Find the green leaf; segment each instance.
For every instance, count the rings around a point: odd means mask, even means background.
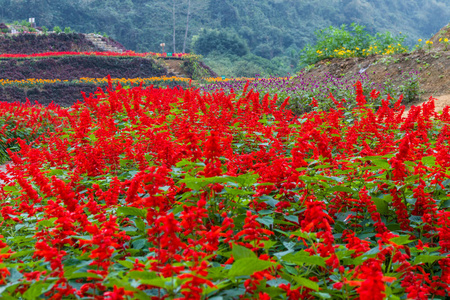
[[[299,284],[294,288],[297,288],[301,286],[317,291],[319,290],[319,286],[316,282],[309,280],[309,279],[298,276],[292,278]]]
[[[415,240],[410,240],[410,236],[406,235],[402,236],[401,236],[389,239],[389,241],[390,241],[398,245],[402,245],[410,243],[414,241]]]
[[[17,252],[11,255],[10,258],[14,258],[13,259],[29,255],[29,254],[33,254],[35,250],[33,249],[29,249],[31,250],[25,250]]]
[[[390,169],[391,166],[390,165],[386,160],[382,159],[374,159],[370,161],[372,162],[372,163],[381,169],[386,169],[386,170]]]
[[[293,232],[289,235],[297,236],[300,237],[304,239],[316,239],[316,233],[312,232],[307,232],[299,231],[295,231],[297,232]]]
[[[322,299],[332,299],[332,296],[330,294],[326,293],[314,292],[316,293],[312,293],[315,295],[321,298]]]
[[[73,279],[86,278],[90,278],[101,279],[103,278],[99,275],[94,273],[84,272],[77,272],[64,276],[68,279]]]
[[[58,219],[55,217],[47,220],[43,220],[38,223],[38,226],[41,227],[53,227],[55,225],[55,221]]]
[[[159,277],[153,272],[137,271],[132,271],[127,274],[127,276],[128,278],[135,279],[152,280]]]
[[[37,281],[31,285],[23,295],[24,298],[28,300],[32,300],[40,298],[41,295],[51,289],[55,283],[46,282],[42,281]]]
[[[162,288],[166,288],[167,287],[164,280],[161,278],[158,277],[153,279],[148,280],[148,279],[139,280],[140,282],[140,283],[144,284],[158,287]]]
[[[237,260],[247,258],[257,258],[256,254],[251,250],[243,246],[238,245],[233,243],[232,254],[235,260]]]
[[[276,205],[279,201],[270,196],[264,195],[263,195],[258,198],[263,201],[269,205],[274,208],[276,207]]]
[[[265,217],[256,218],[256,221],[269,227],[273,225],[274,221],[272,217],[268,216],[263,216]]]
[[[436,157],[432,156],[428,156],[426,157],[422,157],[422,162],[425,166],[432,167],[436,165]]]
[[[130,215],[133,216],[146,217],[147,212],[143,209],[139,209],[134,207],[119,207],[117,210],[117,215],[122,216],[126,216]]]
[[[134,240],[132,243],[133,250],[134,249],[143,249],[147,242],[147,240],[143,238],[139,238],[141,239]]]
[[[377,208],[378,213],[382,214],[380,215],[385,215],[389,214],[389,212],[388,203],[382,198],[373,197],[372,199]]]
[[[235,196],[247,195],[251,195],[254,193],[251,191],[246,191],[244,190],[231,188],[225,187],[225,189],[228,195],[229,194]]]
[[[259,174],[247,173],[244,174],[237,177],[229,177],[229,181],[232,181],[237,183],[241,186],[250,186],[257,182],[258,177],[259,179]]]
[[[416,256],[414,260],[414,265],[422,263],[432,263],[438,260],[445,258],[445,256],[431,255],[418,255],[420,256]]]
[[[135,266],[134,265],[131,261],[125,260],[120,260],[116,262],[123,266],[129,269],[131,269]]]
[[[64,174],[64,170],[58,169],[51,169],[48,173],[48,175],[62,175]]]
[[[273,264],[272,262],[268,261],[261,260],[257,258],[244,258],[234,262],[228,274],[230,277],[241,276],[249,276],[256,272],[264,270],[272,266]]]
[[[285,219],[295,223],[298,223],[298,216],[294,215],[290,215],[286,216],[286,214],[284,217]]]
[[[313,255],[315,256],[310,256],[310,254],[304,251],[303,251],[293,254],[291,253],[286,255],[282,257],[283,260],[292,263],[294,263],[300,266],[305,265],[317,265],[323,267],[327,266],[326,265],[325,258],[319,256]]]
[[[137,217],[134,221],[137,228],[142,231],[145,231],[146,226],[144,221],[142,219],[138,218]]]
[[[440,206],[442,208],[450,208],[450,200],[445,200],[444,202],[443,200]]]
[[[265,249],[269,249],[274,246],[274,245],[278,243],[277,241],[269,240],[263,242],[264,246],[263,248]]]
[[[3,189],[4,191],[9,192],[13,192],[18,191],[17,187],[15,186],[4,186]]]
[[[98,139],[95,134],[91,134],[91,136],[90,134],[88,138],[90,138],[88,139],[94,142],[96,142]]]
[[[335,186],[333,187],[328,189],[328,192],[332,192],[336,191],[343,192],[352,193],[354,192],[351,188],[343,186]]]

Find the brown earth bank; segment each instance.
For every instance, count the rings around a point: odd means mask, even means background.
[[[406,53],[390,55],[377,55],[365,57],[325,59],[315,64],[313,68],[305,72],[305,76],[312,77],[322,77],[328,75],[339,78],[343,80],[349,80],[359,75],[364,75],[369,81],[374,83],[373,88],[384,88],[388,86],[398,89],[408,90],[407,86],[414,87],[414,82],[418,84],[418,88],[413,91],[412,95],[406,95],[404,103],[408,110],[413,105],[417,105],[427,100],[431,97],[439,99],[436,103],[436,110],[439,111],[445,106],[450,104],[450,43],[445,41],[445,39],[450,39],[450,24],[445,26],[429,40],[433,43],[425,44],[423,41],[423,48],[414,51],[410,53]]]
[[[329,74],[335,77],[345,79],[349,79],[358,74],[365,73],[370,81],[375,83],[375,86],[385,86],[388,82],[395,86],[399,86],[405,83],[408,78],[416,74],[419,79],[419,85],[422,96],[420,100],[424,100],[431,95],[436,96],[450,94],[450,51],[436,51],[432,49],[430,51],[420,50],[409,53],[398,54],[394,55],[361,57],[340,59],[340,58],[327,59],[319,62],[310,70],[306,72],[305,76],[316,77],[321,77]]]

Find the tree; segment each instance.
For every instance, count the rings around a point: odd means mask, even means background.
[[[172,0],[173,8],[172,6],[172,11],[173,29],[173,53],[176,53],[176,19],[175,0]]]
[[[243,56],[249,53],[248,47],[245,41],[235,33],[230,32],[226,30],[212,30],[210,29],[206,30],[204,29],[200,31],[199,35],[194,37],[193,42],[193,48],[196,53],[203,55],[208,55],[210,52],[215,51],[218,53],[235,55],[239,56]]]
[[[186,27],[184,40],[183,44],[183,48],[182,53],[185,53],[187,37],[188,35],[189,22],[190,12],[191,2],[192,1],[188,0],[188,7],[187,14]]]

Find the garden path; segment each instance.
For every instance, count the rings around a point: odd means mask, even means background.
[[[450,106],[450,94],[443,94],[445,95],[438,96],[434,96],[432,97],[438,100],[436,101],[435,102],[435,111],[438,112],[442,111],[445,106]],[[407,106],[403,114],[403,115],[405,118],[410,109],[411,106]],[[416,106],[420,105],[428,100],[420,102],[419,102],[412,104],[415,106]]]

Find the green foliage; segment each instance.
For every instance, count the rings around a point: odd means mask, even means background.
[[[402,80],[401,84],[397,86],[393,84],[389,78],[384,82],[385,90],[386,88],[386,93],[392,96],[396,96],[403,95],[403,103],[407,104],[416,101],[420,100],[420,96],[424,93],[420,88],[419,81],[419,77],[417,73],[413,72],[407,75],[402,75]]]
[[[24,21],[21,21],[20,25],[21,25],[25,27],[31,27],[31,23],[26,21],[27,20],[22,20]]]
[[[65,27],[64,29],[64,33],[68,34],[72,32],[71,28],[69,27]]]
[[[201,64],[202,55],[189,55],[185,57],[184,56],[182,65],[181,66],[186,73],[188,73],[193,80],[198,80],[202,78],[206,78],[211,76],[210,75],[207,69],[205,69]]]
[[[46,131],[49,130],[53,130],[53,126],[46,125],[42,126],[37,132],[33,131],[32,129],[22,122],[13,118],[12,119],[10,114],[0,115],[0,128],[4,128],[2,134],[0,134],[0,164],[10,160],[7,150],[8,149],[12,152],[16,152],[20,150],[20,147],[17,141],[17,137],[26,142],[30,143]]]
[[[338,27],[331,26],[325,29],[316,32],[317,42],[313,45],[309,44],[303,48],[300,62],[303,66],[313,64],[323,59],[335,57],[355,57],[366,56],[374,54],[389,54],[402,53],[407,51],[407,47],[403,45],[407,36],[401,35],[394,37],[390,32],[382,33],[378,33],[373,36],[365,30],[365,26],[352,23],[349,30],[345,24]]]
[[[253,93],[239,93],[210,97],[196,90],[164,89],[118,89],[107,96],[60,111],[55,131],[46,133],[41,142],[33,144],[34,151],[23,151],[9,184],[2,184],[1,242],[3,285],[0,290],[1,299],[37,299],[54,298],[68,283],[80,299],[106,298],[127,293],[124,299],[187,298],[187,292],[199,290],[198,299],[218,299],[257,298],[265,292],[266,299],[287,299],[290,293],[314,299],[352,299],[364,294],[359,287],[368,282],[378,282],[376,299],[407,299],[410,289],[403,284],[407,276],[423,279],[427,286],[440,281],[446,270],[447,242],[449,171],[444,160],[433,157],[433,153],[446,153],[448,138],[437,135],[446,125],[443,117],[412,113],[408,119],[400,122],[391,117],[402,113],[402,108],[385,106],[383,111],[375,112],[370,105],[359,105],[357,109],[338,108],[330,112],[318,111],[295,119],[289,111],[261,108]],[[429,298],[448,299],[447,285],[436,285],[436,290],[424,292]],[[203,150],[197,158],[190,156],[170,156],[166,153],[188,153],[194,144]],[[405,154],[404,145],[415,135],[424,136]],[[205,157],[212,143],[217,154],[214,162]],[[97,107],[115,103],[110,114],[103,114]],[[42,120],[42,116],[30,112],[25,120]],[[424,207],[432,207],[433,218],[426,219]],[[267,149],[264,159],[247,160],[259,156]],[[249,282],[257,291],[248,293]],[[189,287],[192,278],[201,283]],[[397,165],[400,156],[409,157]],[[185,141],[188,132],[193,143]],[[216,173],[205,176],[214,167]],[[377,116],[379,121],[367,123]],[[105,144],[105,134],[111,139]],[[230,106],[230,113],[222,114]],[[217,133],[217,142],[211,142]]]
[[[58,33],[62,33],[62,29],[58,26],[55,26],[53,29],[54,32],[58,34]]]
[[[248,47],[245,41],[236,34],[225,30],[204,29],[199,32],[199,34],[193,38],[192,47],[195,53],[203,55],[207,55],[213,51],[222,54],[230,54],[232,55],[243,56],[249,53]]]

